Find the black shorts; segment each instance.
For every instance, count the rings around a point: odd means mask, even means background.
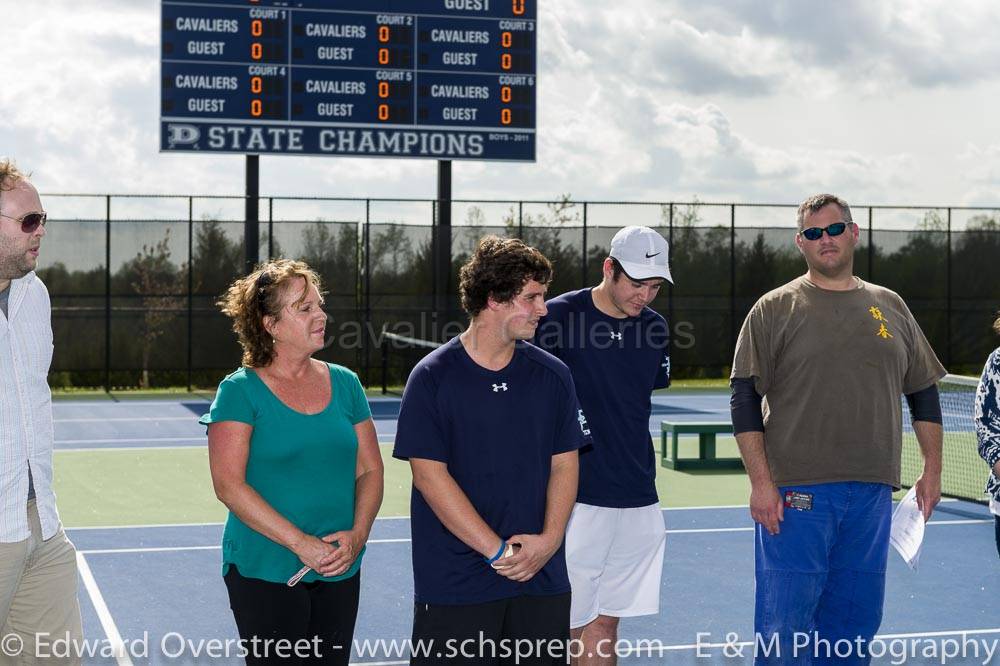
[[[547,665],[568,663],[567,653],[569,637],[570,593],[549,596],[522,596],[474,605],[441,605],[415,604],[411,664],[416,665],[453,663],[460,662],[486,665],[517,664]]]

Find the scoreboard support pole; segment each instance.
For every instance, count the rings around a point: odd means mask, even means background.
[[[245,226],[244,233],[245,255],[245,273],[250,275],[259,260],[259,155],[249,153],[246,157],[245,178]]]
[[[452,161],[440,159],[437,163],[437,188],[436,215],[434,233],[436,239],[434,265],[434,310],[433,315],[436,321],[435,333],[439,333],[441,322],[446,318],[448,310],[452,247],[451,220],[452,178]]]

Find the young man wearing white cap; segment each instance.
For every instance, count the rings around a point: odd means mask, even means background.
[[[666,319],[648,307],[666,281],[672,281],[668,261],[668,243],[649,227],[627,226],[615,234],[603,266],[603,280],[598,286],[567,293],[547,302],[548,314],[539,324],[534,343],[565,361],[571,371],[593,440],[593,447],[581,451],[578,497],[566,532],[566,556],[572,590],[571,625],[573,638],[584,642],[579,664],[616,664],[614,649],[620,617],[657,614],[664,549],[664,525],[655,487],[656,460],[649,430],[652,390],[669,386],[669,330]]]

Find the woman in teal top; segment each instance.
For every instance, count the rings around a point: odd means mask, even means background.
[[[219,304],[232,321],[243,350],[243,367],[223,379],[209,412],[199,421],[208,426],[210,466],[216,495],[231,510],[224,530],[222,571],[248,663],[266,663],[297,654],[337,665],[348,663],[358,605],[362,554],[383,494],[383,467],[369,407],[358,377],[348,369],[311,358],[324,344],[326,320],[318,275],[302,262],[275,260],[233,283]],[[299,583],[296,574],[306,570]]]

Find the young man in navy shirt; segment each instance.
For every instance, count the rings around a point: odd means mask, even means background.
[[[545,293],[552,274],[551,264],[541,253],[518,240],[489,236],[481,240],[474,255],[461,269],[461,301],[472,322],[465,332],[428,355],[412,371],[403,394],[393,455],[410,462],[413,475],[411,519],[415,596],[412,665],[472,660],[486,665],[519,657],[520,663],[565,663],[569,628],[570,590],[563,545],[565,529],[577,492],[578,450],[585,442],[584,422],[569,369],[561,361],[525,341],[533,337],[539,320],[546,312]],[[429,654],[417,654],[425,645]]]
[[[566,553],[572,589],[571,625],[573,638],[583,641],[581,664],[615,664],[614,646],[620,618],[658,613],[665,536],[664,525],[655,487],[656,462],[649,428],[652,389],[669,386],[669,332],[666,320],[648,307],[670,275],[667,242],[649,227],[627,226],[613,236],[609,256],[603,263],[603,281],[596,287],[562,294],[546,303],[549,311],[536,332],[535,344],[559,357],[569,366],[592,432],[593,446],[581,452],[579,492],[567,530]]]

